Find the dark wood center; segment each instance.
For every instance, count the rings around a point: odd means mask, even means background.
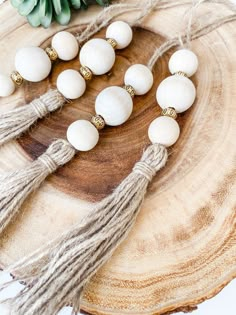
[[[80,153],[67,165],[61,168],[49,178],[50,182],[57,188],[69,194],[88,200],[96,200],[100,199],[112,191],[131,170],[134,164],[139,158],[144,148],[148,143],[147,131],[150,122],[161,113],[156,102],[155,94],[157,86],[162,79],[168,74],[167,61],[167,55],[159,61],[154,70],[155,83],[151,91],[147,95],[134,98],[134,110],[132,115],[128,122],[121,126],[115,127],[107,127],[100,132],[100,141],[96,148],[89,152]],[[115,85],[122,86],[125,72],[130,65],[137,63],[146,64],[154,51],[164,41],[160,36],[144,29],[139,28],[134,30],[134,38],[132,44],[128,48],[121,51],[116,51],[116,62],[114,67],[109,74],[94,77],[92,81],[88,83],[87,90],[83,97],[68,104],[56,112],[52,113],[46,118],[40,121],[32,128],[30,132],[20,138],[19,142],[23,149],[30,157],[34,159],[45,151],[48,145],[56,138],[65,138],[68,125],[74,121],[80,119],[90,119],[94,112],[94,105],[96,97],[100,91],[109,86]],[[54,63],[52,73],[48,79],[37,84],[33,83],[26,83],[24,86],[25,101],[29,102],[33,99],[41,95],[51,88],[55,88],[56,79],[60,72],[66,69],[79,69],[80,64],[77,58],[70,62],[66,62],[58,61]],[[95,37],[100,37],[104,38],[104,30]],[[42,45],[45,46],[50,45],[50,38]]]

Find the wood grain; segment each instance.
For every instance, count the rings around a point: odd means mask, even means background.
[[[133,231],[111,259],[91,281],[85,291],[82,303],[83,311],[92,314],[146,315],[170,313],[179,310],[190,311],[199,303],[214,295],[236,276],[236,238],[235,193],[236,129],[235,102],[236,66],[235,43],[236,30],[234,22],[194,42],[193,49],[199,57],[200,67],[193,80],[197,88],[197,99],[191,110],[178,117],[181,128],[181,138],[171,150],[168,163],[151,184],[140,215]],[[154,69],[155,83],[153,89],[146,97],[135,97],[134,113],[128,123],[121,127],[104,129],[101,133],[101,141],[94,151],[77,155],[71,163],[49,178],[39,191],[34,193],[25,204],[22,211],[1,239],[0,248],[0,261],[4,266],[16,260],[62,232],[76,220],[80,220],[91,208],[91,202],[98,200],[112,191],[129,172],[148,142],[147,133],[148,124],[160,113],[155,100],[156,87],[168,74],[167,62],[173,50],[160,59]],[[178,32],[181,24],[184,6],[153,15],[142,28],[135,29],[133,43],[127,50],[117,52],[117,61],[110,74],[95,78],[89,85],[85,96],[39,122],[17,142],[12,142],[0,149],[0,167],[2,171],[25,165],[33,158],[38,156],[54,138],[64,137],[68,124],[77,118],[89,118],[94,112],[94,101],[98,92],[108,85],[122,85],[124,73],[128,66],[134,63],[146,63],[153,52],[166,38]],[[2,66],[4,72],[12,70],[14,51],[19,47],[30,43],[44,47],[50,42],[50,38],[59,28],[55,26],[49,30],[33,29],[5,2],[0,13],[0,21],[5,16],[13,16],[4,22],[0,30],[1,60],[10,60]],[[9,99],[0,99],[0,110],[3,111],[31,100],[55,85],[56,77],[61,70],[79,66],[78,59],[68,63],[57,62],[49,79],[39,84],[27,84]],[[76,32],[79,23],[85,23],[97,12],[93,8],[90,14],[74,18],[70,31]],[[200,13],[209,13],[209,7],[204,7]],[[104,31],[97,35],[103,38]]]
[[[74,161],[70,165],[60,169],[55,176],[51,177],[50,181],[52,185],[66,193],[72,194],[76,197],[83,198],[87,200],[96,200],[100,199],[112,191],[128,173],[140,155],[144,146],[148,143],[147,130],[149,124],[153,117],[160,112],[153,96],[159,80],[157,81],[151,92],[143,97],[136,97],[134,107],[134,112],[131,118],[127,123],[120,127],[108,127],[101,131],[101,140],[96,149],[85,153],[81,152]],[[33,128],[29,134],[21,138],[19,143],[25,152],[32,158],[34,158],[42,153],[54,138],[64,138],[69,124],[78,119],[90,119],[95,112],[94,107],[96,97],[101,90],[108,86],[117,85],[122,85],[124,74],[127,68],[138,60],[141,64],[147,62],[155,48],[156,45],[160,45],[163,39],[151,32],[140,29],[136,29],[134,39],[130,49],[122,51],[117,51],[117,56],[116,63],[111,72],[103,76],[97,76],[89,83],[87,91],[83,97],[71,103],[63,109],[51,115],[46,119],[41,121]],[[52,74],[48,80],[38,86],[33,83],[29,84],[25,84],[24,91],[25,98],[27,102],[31,101],[36,95],[39,96],[51,87],[55,87],[56,80],[59,73],[63,70],[67,68],[79,69],[79,59],[74,60],[74,61],[62,64],[61,62],[54,64]],[[143,41],[149,46],[148,50],[143,51]],[[105,34],[105,30],[96,36],[104,38]],[[134,132],[138,127],[139,137],[134,137]],[[50,41],[47,41],[43,46],[47,47]],[[123,159],[126,156],[126,164]]]

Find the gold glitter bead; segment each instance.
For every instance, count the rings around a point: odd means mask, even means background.
[[[91,123],[99,130],[103,129],[105,126],[105,122],[103,118],[101,117],[103,116],[97,115],[93,116],[91,119]]]
[[[135,96],[135,89],[130,85],[126,85],[122,87],[129,93],[132,98]]]
[[[118,45],[115,39],[109,38],[105,39],[107,40],[107,42],[111,45],[113,49],[116,49],[117,45]]]
[[[172,75],[178,75],[188,77],[186,73],[181,71],[177,71],[179,72],[176,72]]]
[[[22,76],[20,75],[18,71],[13,71],[10,76],[12,80],[15,84],[15,85],[20,86],[23,82],[24,81]]]
[[[81,66],[79,70],[80,74],[82,75],[84,79],[88,81],[92,79],[93,75],[92,71],[87,67],[85,66]]]
[[[175,119],[177,118],[177,113],[175,109],[176,108],[170,107],[163,109],[161,113],[162,116],[167,116],[172,118]]]
[[[51,47],[47,47],[45,50],[45,51],[49,57],[51,61],[55,61],[58,57],[58,55],[55,49]]]

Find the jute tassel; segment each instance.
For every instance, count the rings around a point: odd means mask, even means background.
[[[42,118],[46,116],[47,114],[56,110],[63,106],[66,102],[66,99],[56,90],[50,90],[39,98],[34,100],[30,103],[26,105],[19,107],[8,112],[0,115],[0,145],[1,145],[12,139],[19,137],[22,133],[28,130],[37,120]]]
[[[29,129],[38,119],[42,119],[49,113],[54,111],[63,106],[66,102],[65,98],[56,90],[50,90],[38,99],[33,100],[29,105],[22,106],[0,115],[0,145],[18,137]],[[79,33],[76,37],[80,44],[90,39],[95,34],[104,27],[108,25],[108,23],[118,16],[131,11],[136,11],[140,12],[140,17],[134,20],[132,24],[135,24],[150,12],[145,7],[145,2],[144,4],[137,1],[132,4],[120,3],[112,5],[102,11],[84,30],[80,31],[81,25],[79,28]],[[174,1],[173,4],[167,4],[160,0],[156,0],[152,2],[152,0],[147,0],[148,8],[155,9],[161,8],[162,9],[177,5],[181,0]]]
[[[165,147],[155,144],[148,147],[144,153],[140,161],[134,166],[133,170],[114,191],[114,192],[100,202],[96,204],[88,216],[78,223],[68,232],[63,235],[58,242],[53,243],[43,251],[31,256],[28,260],[24,258],[24,262],[14,266],[12,272],[21,275],[23,280],[27,280],[27,286],[19,295],[10,301],[12,315],[55,315],[64,306],[70,302],[73,306],[73,310],[76,314],[79,310],[80,298],[83,288],[88,281],[107,260],[113,253],[117,247],[126,237],[134,223],[145,195],[149,183],[158,170],[160,170],[166,163],[168,155]]]
[[[63,140],[55,140],[49,147],[46,152],[39,157],[39,158],[23,169],[0,175],[0,234],[2,232],[16,214],[24,201],[30,193],[37,189],[47,176],[55,171],[60,166],[65,164],[71,160],[75,154],[75,151],[67,141]]]

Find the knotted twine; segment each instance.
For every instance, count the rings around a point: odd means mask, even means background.
[[[110,257],[121,242],[125,239],[137,217],[149,183],[155,174],[166,164],[167,158],[167,151],[165,147],[158,144],[148,146],[139,162],[135,164],[133,170],[114,191],[114,192],[100,202],[95,205],[93,210],[82,222],[78,222],[68,233],[64,234],[60,242],[55,244],[41,253],[41,258],[50,256],[46,265],[44,260],[39,260],[43,265],[34,264],[34,257],[27,263],[33,266],[31,276],[28,269],[24,275],[24,271],[20,272],[22,279],[27,278],[27,286],[23,293],[18,295],[11,303],[11,315],[54,315],[65,305],[71,301],[75,313],[79,311],[79,306],[80,296],[85,285],[88,281],[96,272]],[[37,275],[34,270],[38,271]],[[16,264],[15,268],[18,269]]]
[[[75,154],[75,149],[66,141],[61,139],[53,142],[49,147],[44,154],[43,154],[36,160],[31,163],[23,169],[18,170],[0,175],[0,233],[4,232],[3,231],[17,213],[23,203],[29,194],[38,188],[48,175],[56,171],[58,167],[65,164],[71,160]],[[40,105],[43,103],[37,103],[37,106]]]
[[[63,106],[67,101],[57,90],[50,90],[45,94],[26,105],[19,107],[8,112],[0,115],[0,145],[1,145],[12,139],[17,137],[26,131],[40,118],[40,119],[46,116],[48,113],[56,110]]]

